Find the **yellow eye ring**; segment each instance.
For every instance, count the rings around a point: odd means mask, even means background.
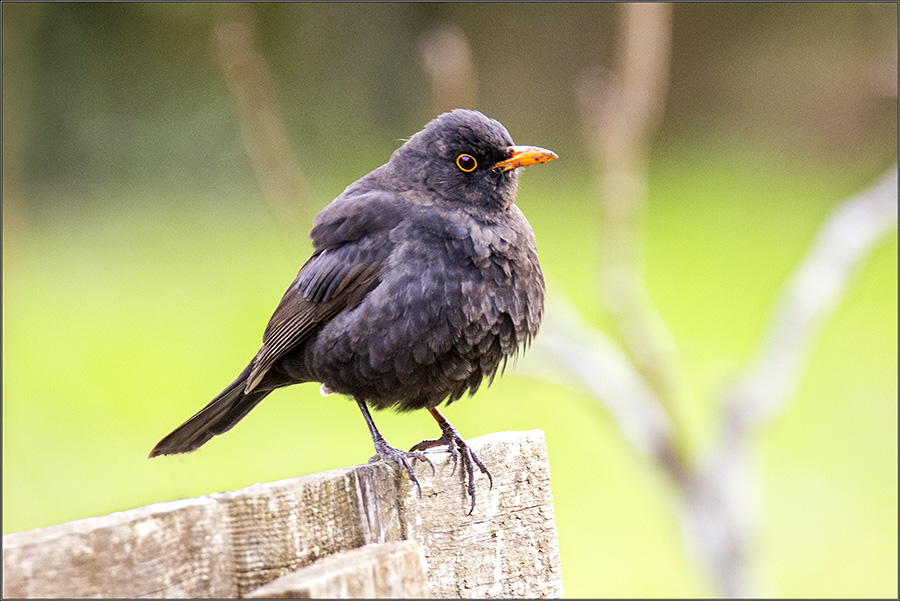
[[[477,167],[477,162],[475,158],[470,155],[466,154],[461,154],[456,158],[456,163],[460,170],[467,173],[474,171]]]

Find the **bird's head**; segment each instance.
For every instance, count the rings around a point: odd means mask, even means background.
[[[448,202],[499,210],[507,208],[514,203],[517,186],[517,168],[557,159],[556,153],[537,147],[514,145],[508,131],[501,123],[473,110],[457,109],[440,115],[429,123],[394,153],[388,165],[395,182],[404,181],[412,192],[422,191],[429,198],[438,198]]]

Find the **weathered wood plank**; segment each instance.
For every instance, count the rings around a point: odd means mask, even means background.
[[[207,497],[151,505],[100,517],[83,519],[40,529],[3,535],[3,597],[10,598],[168,597],[173,598],[210,597],[234,597],[238,593],[232,577],[234,568],[227,516],[220,505]]]
[[[426,464],[415,464],[422,487],[421,498],[412,482],[394,466],[379,462],[179,501],[151,505],[137,509],[4,536],[3,597],[237,597],[322,559],[374,543],[382,544],[409,539],[419,543],[427,561],[427,592],[433,597],[558,597],[562,590],[546,448],[542,431],[498,433],[469,440],[469,444],[492,470],[495,484],[490,490],[485,476],[477,477],[478,501],[471,517],[461,469],[453,475],[450,454],[434,449],[428,451],[437,471],[434,475]],[[347,565],[346,583],[366,572],[353,572],[349,564],[338,562],[330,567]],[[371,557],[383,557],[373,550]]]
[[[543,431],[536,430],[524,432],[503,432],[471,439],[468,443],[493,473],[493,488],[489,489],[487,477],[480,475],[476,477],[477,499],[473,515],[468,516],[470,502],[465,493],[463,472],[459,467],[451,478],[453,463],[449,453],[428,454],[437,469],[433,478],[428,467],[420,465],[417,473],[422,485],[422,498],[418,498],[415,485],[404,480],[401,486],[401,515],[404,537],[418,541],[425,550],[428,567],[429,595],[435,598],[511,597],[542,598],[561,597],[563,593],[557,535],[552,502],[549,465]]]
[[[227,508],[233,542],[235,577],[238,593],[242,596],[251,590],[307,565],[322,557],[368,544],[401,540],[398,512],[397,480],[392,467],[380,462],[281,481],[255,485],[244,489],[211,495]]]
[[[390,543],[371,544],[361,548],[341,552],[321,560],[250,592],[248,598],[425,598],[428,594],[426,580],[426,565],[423,551],[419,544],[408,540]]]

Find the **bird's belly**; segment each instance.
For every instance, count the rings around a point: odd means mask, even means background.
[[[380,408],[393,406],[400,410],[434,407],[447,398],[451,403],[467,391],[474,392],[485,377],[492,378],[500,366],[534,332],[529,332],[527,294],[516,289],[513,278],[497,279],[496,270],[461,265],[449,270],[445,268],[439,271],[414,266],[398,271],[396,276],[381,283],[354,309],[341,314],[324,326],[305,351],[305,362],[309,372],[335,392],[346,394]]]

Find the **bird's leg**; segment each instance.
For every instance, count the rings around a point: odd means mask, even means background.
[[[413,446],[409,451],[414,452],[442,445],[447,445],[454,461],[452,475],[455,471],[459,457],[462,456],[462,462],[467,474],[467,491],[472,500],[469,516],[474,511],[475,502],[474,465],[489,478],[489,488],[492,488],[492,476],[486,466],[468,446],[459,434],[455,427],[450,423],[442,413],[435,408],[429,408],[428,410],[440,426],[442,431],[442,436],[436,439],[424,440]]]
[[[413,450],[408,452],[397,449],[388,444],[377,429],[371,416],[367,406],[364,402],[356,401],[368,425],[377,455],[383,460],[391,460],[397,463],[400,467],[406,471],[410,478],[416,485],[420,496],[421,496],[421,486],[408,459],[416,459],[427,462],[431,466],[434,474],[434,468],[433,464],[423,453]],[[371,462],[375,457],[370,459]]]

